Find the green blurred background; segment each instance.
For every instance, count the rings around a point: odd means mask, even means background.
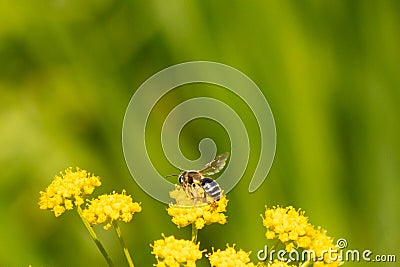
[[[248,194],[247,189],[258,158],[259,139],[252,137],[252,152],[248,169],[238,186],[229,193],[228,225],[209,225],[198,234],[203,248],[223,248],[227,242],[252,253],[253,261],[266,242],[260,216],[266,205],[292,205],[305,210],[313,224],[323,226],[331,237],[346,238],[351,249],[370,249],[376,254],[398,254],[399,230],[400,102],[400,3],[396,1],[233,1],[222,3],[211,1],[95,1],[1,1],[0,6],[0,150],[1,182],[0,207],[1,237],[0,266],[104,266],[105,262],[76,214],[70,211],[57,218],[49,211],[40,211],[37,204],[40,190],[44,190],[55,174],[69,166],[79,166],[101,176],[103,184],[93,195],[125,189],[143,204],[143,212],[136,215],[131,223],[122,225],[122,230],[137,266],[150,266],[155,262],[149,245],[163,233],[189,239],[190,229],[177,229],[171,222],[164,205],[147,196],[133,181],[125,164],[121,142],[122,121],[130,98],[141,83],[157,72],[171,65],[192,60],[209,60],[231,65],[248,75],[261,88],[273,111],[277,129],[277,149],[274,164],[266,181],[256,193]],[[223,99],[244,118],[250,134],[255,135],[257,125],[245,105],[228,93],[204,87],[204,94],[182,87],[170,94],[152,115],[148,142],[152,158],[163,175],[177,171],[165,159],[159,144],[162,121],[173,105],[191,97],[202,95]],[[198,157],[197,145],[200,139],[209,135],[218,144],[219,153],[229,149],[228,136],[217,123],[206,120],[197,120],[186,126],[181,136],[182,150],[189,159]],[[95,227],[117,266],[125,264],[115,233]],[[344,266],[364,266],[366,263],[349,263]],[[373,266],[396,266],[392,262]]]

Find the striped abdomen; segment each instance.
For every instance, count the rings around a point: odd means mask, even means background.
[[[207,177],[206,177],[201,180],[201,184],[205,192],[211,197],[215,200],[219,200],[221,196],[221,189],[218,183],[212,179]]]

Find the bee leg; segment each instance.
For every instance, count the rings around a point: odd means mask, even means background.
[[[190,198],[191,198],[191,193],[190,195],[189,189],[187,185],[184,185],[183,187],[187,197]]]
[[[207,203],[207,194],[204,190],[203,195],[203,199],[204,203]]]
[[[192,194],[193,202],[193,206],[196,206],[197,198],[197,192],[196,185],[194,184],[190,187],[192,188],[192,192],[191,190]]]

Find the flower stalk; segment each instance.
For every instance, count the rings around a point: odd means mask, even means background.
[[[192,225],[192,241],[193,243],[197,243],[198,231],[197,227],[196,226],[195,222],[193,222]]]
[[[122,233],[117,221],[113,221],[113,225],[117,233],[118,238],[120,242],[121,246],[123,249],[124,254],[130,267],[134,267],[134,265],[128,249],[126,246],[126,245],[122,236]]]
[[[280,242],[280,240],[278,239],[271,248],[270,251],[271,249],[271,251],[276,249]]]
[[[302,267],[306,267],[310,265],[311,263],[311,261],[307,261],[305,262],[301,265],[299,266]]]
[[[77,208],[77,210],[78,214],[84,224],[86,228],[89,232],[93,240],[98,248],[110,267],[114,266],[114,265],[111,259],[99,239],[98,239],[96,234],[90,225],[84,217],[82,217],[82,210],[79,205]]]

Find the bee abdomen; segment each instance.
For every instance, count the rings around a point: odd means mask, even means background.
[[[207,178],[203,178],[201,181],[202,186],[205,192],[215,200],[219,200],[221,196],[221,189],[218,183],[212,179],[205,177]]]

